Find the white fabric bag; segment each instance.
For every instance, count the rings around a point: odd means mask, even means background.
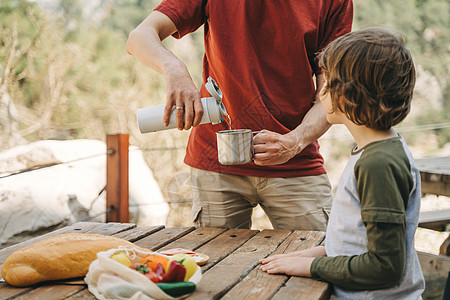
[[[119,248],[97,253],[97,259],[90,264],[89,270],[85,278],[89,290],[96,298],[101,300],[124,299],[139,300],[162,299],[177,299],[189,296],[187,295],[175,298],[167,294],[154,283],[141,273],[126,266],[110,258],[115,252],[125,252],[132,262],[138,262],[143,259],[146,255],[153,254],[165,256],[155,252],[144,252],[134,248],[120,246]],[[197,270],[188,281],[198,284],[202,276],[201,269],[197,265]]]

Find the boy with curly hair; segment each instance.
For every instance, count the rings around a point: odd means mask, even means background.
[[[320,96],[320,100],[327,114],[327,121],[333,124],[344,124],[352,135],[356,143],[336,191],[327,228],[325,245],[302,251],[272,256],[261,260],[261,270],[271,273],[284,273],[291,275],[311,277],[332,283],[337,298],[348,299],[420,299],[424,288],[424,281],[414,244],[414,236],[418,221],[421,196],[419,172],[404,140],[392,127],[404,120],[410,110],[415,80],[414,62],[403,37],[399,32],[387,27],[372,27],[349,33],[333,41],[319,56],[319,64],[325,76],[326,82]]]

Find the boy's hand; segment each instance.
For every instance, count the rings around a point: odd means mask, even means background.
[[[264,258],[259,261],[262,264],[266,264],[281,257],[296,257],[300,256],[307,257],[313,257],[312,255],[308,255],[309,253],[308,254],[309,249],[305,250],[302,250],[288,253],[282,254],[278,254]]]
[[[318,246],[306,249],[292,252],[283,254],[279,254],[267,257],[258,261],[262,264],[265,264],[270,262],[275,259],[277,259],[280,257],[299,257],[297,256],[304,257],[310,257],[327,256],[326,251],[324,246]]]
[[[311,277],[310,269],[312,261],[313,261],[314,257],[288,256],[282,255],[276,255],[263,260],[260,262],[263,264],[260,268],[261,270],[270,274],[284,273],[285,274],[295,276]]]

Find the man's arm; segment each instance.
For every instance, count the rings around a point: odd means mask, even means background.
[[[318,94],[321,91],[325,81],[323,75],[319,74],[316,79],[317,90],[316,97],[317,100],[305,116],[301,124],[290,132],[284,135],[265,130],[258,134],[254,138],[254,145],[255,153],[254,162],[258,165],[274,165],[283,164],[299,153],[310,144],[315,141],[327,131],[331,125],[326,121],[326,114],[322,106],[319,102]]]
[[[148,67],[160,73],[164,76],[166,87],[166,103],[163,121],[165,126],[167,126],[170,118],[170,114],[174,106],[179,106],[184,107],[184,110],[176,110],[177,129],[188,129],[199,124],[203,114],[203,109],[199,92],[192,79],[185,64],[162,45],[162,41],[173,33],[177,32],[177,28],[170,18],[161,12],[154,11],[130,33],[126,46],[127,52],[132,55],[142,63]]]

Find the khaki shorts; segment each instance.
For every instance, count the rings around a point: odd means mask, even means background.
[[[236,175],[207,171],[191,168],[193,203],[191,215],[191,220],[199,227],[246,228],[251,228],[251,219],[253,208],[259,204],[266,214],[275,229],[325,230],[331,205],[331,187],[327,175],[286,178],[272,178]]]

